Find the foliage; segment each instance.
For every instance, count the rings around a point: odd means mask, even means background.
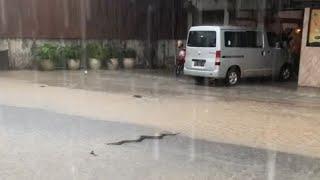
[[[116,58],[120,59],[123,58],[124,55],[123,50],[122,50],[118,48],[113,47],[112,49],[111,47],[111,51],[110,58]]]
[[[55,61],[57,59],[58,51],[58,47],[55,45],[50,44],[46,43],[47,44],[44,44],[38,47],[36,47],[34,52],[33,52],[36,57],[40,60],[48,60],[48,59],[52,61]]]
[[[130,48],[128,49],[126,49],[125,52],[124,57],[127,58],[136,58],[137,56],[137,54],[135,50]]]
[[[105,59],[110,59],[112,55],[112,48],[108,46],[103,46],[103,47],[105,54]]]
[[[110,56],[110,52],[109,48],[107,48],[98,43],[92,43],[87,45],[87,49],[88,57],[90,58],[94,58],[99,60],[103,60],[109,57]]]
[[[65,46],[60,48],[60,52],[62,56],[63,57],[67,59],[80,59],[81,55],[81,46],[77,45],[72,45],[70,46]]]

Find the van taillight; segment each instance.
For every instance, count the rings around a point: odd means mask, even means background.
[[[221,65],[221,51],[216,51],[215,65],[217,66]]]

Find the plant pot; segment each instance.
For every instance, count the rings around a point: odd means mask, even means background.
[[[125,69],[133,69],[135,65],[135,58],[124,58],[123,63]]]
[[[40,69],[44,71],[51,71],[55,69],[54,63],[50,60],[48,59],[44,59],[46,60],[41,60],[40,63]]]
[[[76,59],[69,59],[67,62],[67,66],[69,70],[79,70],[80,68],[80,60]]]
[[[95,70],[99,70],[100,69],[102,65],[100,60],[94,58],[90,58],[89,61],[89,65],[90,69]]]
[[[117,70],[119,66],[119,59],[117,58],[111,58],[107,64],[108,65],[108,69],[113,70]]]

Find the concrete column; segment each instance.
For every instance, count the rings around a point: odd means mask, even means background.
[[[202,25],[203,23],[203,2],[201,1],[199,2],[197,2],[197,12],[198,16],[197,19],[198,17],[197,21],[198,25]]]
[[[306,8],[305,11],[303,27],[303,33],[301,49],[300,67],[299,78],[299,86],[317,87],[320,88],[320,54],[319,56],[320,47],[313,47],[307,46],[309,27],[309,20],[311,12],[310,8]]]
[[[223,24],[225,25],[229,25],[230,21],[229,23],[230,19],[230,14],[228,10],[229,4],[228,0],[225,0],[224,3],[224,20]]]
[[[227,8],[225,8],[224,11],[224,25],[229,25],[230,21],[229,23],[230,19],[230,14]]]
[[[193,15],[194,11],[195,10],[189,10],[187,16],[188,29],[189,29],[193,26],[194,22],[194,13]],[[187,0],[193,4],[191,5],[195,5],[196,1],[194,0]]]
[[[261,0],[261,1],[258,5],[257,3],[258,17],[258,25],[257,23],[258,28],[264,29],[265,28],[265,24],[266,8],[266,0]]]
[[[199,9],[198,14],[197,26],[198,25],[202,25],[203,23],[203,10]]]
[[[190,29],[193,24],[193,16],[192,12],[188,12],[187,19],[188,17],[188,31]]]

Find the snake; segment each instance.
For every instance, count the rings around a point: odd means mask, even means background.
[[[143,135],[138,138],[139,139],[133,140],[125,140],[111,143],[107,143],[107,145],[121,145],[131,143],[139,143],[144,141],[145,140],[160,140],[164,138],[164,137],[171,136],[175,136],[179,134],[180,133],[174,133],[176,134],[170,133],[163,133],[157,136],[151,136]]]

